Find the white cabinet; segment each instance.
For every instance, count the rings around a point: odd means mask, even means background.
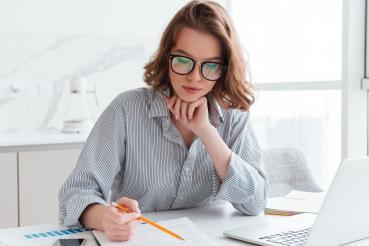
[[[58,193],[61,186],[74,168],[77,162],[81,149],[65,149],[51,150],[29,151],[19,152],[19,158],[18,162],[19,168],[19,215],[20,221],[19,226],[23,226],[48,223],[55,223],[58,219]]]
[[[0,153],[0,183],[1,191],[0,214],[0,228],[14,227],[18,226],[18,203],[17,196],[18,192],[17,179],[17,152],[10,152],[8,153]]]

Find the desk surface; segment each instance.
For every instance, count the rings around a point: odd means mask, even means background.
[[[223,246],[240,245],[254,245],[239,241],[230,239],[223,236],[223,231],[244,226],[247,226],[267,220],[274,221],[280,221],[287,220],[292,217],[268,215],[252,216],[245,216],[233,208],[231,204],[227,203],[220,203],[216,204],[189,209],[165,211],[154,213],[148,213],[144,215],[153,220],[164,220],[182,217],[187,217],[191,220],[206,233],[215,240],[218,244]],[[49,224],[47,225],[41,225],[17,228],[13,228],[0,230],[0,246],[2,246],[1,240],[6,241],[11,237],[15,240],[20,240],[23,236],[25,234],[50,231],[51,230],[65,229],[66,228],[58,224]],[[51,238],[23,240],[22,242],[26,242],[28,244],[9,244],[12,245],[50,245],[55,241],[56,237]],[[369,245],[369,240],[359,242],[351,245],[354,246]],[[88,238],[92,242],[92,237],[90,232],[83,232],[83,237]],[[81,234],[77,234],[70,236],[72,237],[81,236]],[[95,245],[93,242],[87,245]]]

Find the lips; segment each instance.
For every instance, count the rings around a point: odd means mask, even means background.
[[[185,86],[183,86],[183,88],[187,93],[194,94],[200,91],[202,89],[200,88]]]

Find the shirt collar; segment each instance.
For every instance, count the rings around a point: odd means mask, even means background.
[[[170,95],[169,92],[169,88],[168,90],[162,91],[160,91],[154,90],[152,94],[153,95],[151,103],[150,108],[148,115],[150,118],[153,117],[168,117],[169,115],[169,110],[167,107],[166,98]]]
[[[167,108],[166,99],[170,94],[168,89],[164,91],[158,91],[154,90],[152,95],[153,95],[148,115],[150,118],[155,117],[169,117],[169,109]],[[209,93],[207,96],[209,108],[209,119],[210,123],[216,127],[218,127],[220,123],[222,123],[224,120],[223,114],[223,110],[219,105],[212,93]]]
[[[210,93],[207,95],[209,110],[209,119],[210,123],[216,127],[218,127],[221,122],[222,124],[224,120],[223,111],[224,109],[221,108],[212,93]]]

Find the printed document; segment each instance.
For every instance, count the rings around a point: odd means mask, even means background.
[[[128,241],[124,242],[113,242],[109,241],[104,232],[99,231],[95,230],[93,232],[96,238],[102,246],[116,246],[120,245],[125,246],[139,246],[144,245],[167,246],[186,245],[201,246],[205,245],[209,246],[213,246],[217,245],[214,240],[213,240],[203,232],[192,222],[188,218],[184,217],[184,218],[175,219],[163,221],[159,221],[158,223],[168,229],[181,236],[184,240],[178,239],[148,224],[139,224],[134,238]]]

